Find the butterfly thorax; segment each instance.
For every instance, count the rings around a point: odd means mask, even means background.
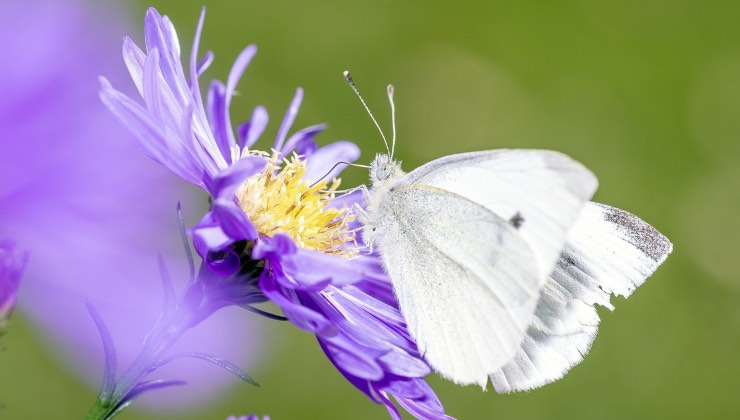
[[[371,187],[366,193],[364,199],[366,214],[360,218],[364,226],[363,239],[366,245],[372,247],[375,242],[378,238],[378,227],[382,225],[386,209],[384,208],[385,200],[388,194],[397,184],[405,174],[401,167],[401,163],[392,159],[389,154],[378,154],[370,165],[370,175]]]

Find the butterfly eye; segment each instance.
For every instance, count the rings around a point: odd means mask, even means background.
[[[390,174],[390,170],[388,166],[386,165],[382,165],[378,167],[377,171],[376,176],[378,180],[384,180],[388,178]]]

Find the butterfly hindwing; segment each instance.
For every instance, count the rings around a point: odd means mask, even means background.
[[[588,351],[597,333],[599,318],[595,305],[599,304],[612,310],[610,295],[628,296],[649,277],[666,258],[673,248],[670,241],[651,226],[632,214],[616,208],[592,202],[588,204],[570,232],[564,249],[556,266],[542,291],[534,317],[520,348],[512,360],[490,377],[497,392],[521,391],[536,388],[559,379],[572,367],[580,362]]]

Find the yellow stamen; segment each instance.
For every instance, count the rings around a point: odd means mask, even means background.
[[[326,207],[333,198],[340,183],[340,179],[334,179],[329,186],[327,181],[321,181],[313,184],[303,179],[306,169],[306,163],[295,154],[281,166],[277,160],[278,154],[274,153],[263,172],[249,177],[238,189],[236,195],[240,206],[261,234],[271,236],[277,233],[288,234],[300,247],[348,258],[356,255],[356,251],[345,246],[350,242],[355,242],[355,233],[347,228],[347,222],[354,220],[354,215],[348,212],[346,206],[341,209]]]

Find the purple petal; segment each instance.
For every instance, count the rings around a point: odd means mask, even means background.
[[[293,254],[297,252],[297,247],[290,237],[284,234],[277,234],[270,238],[263,238],[256,243],[252,252],[252,258],[256,260],[263,259],[272,259],[279,260],[280,256],[283,255]]]
[[[382,392],[377,392],[383,403],[386,407],[392,420],[402,420],[400,413],[393,403],[390,400],[385,393],[381,391]],[[423,416],[418,418],[424,418]]]
[[[86,301],[86,306],[91,317],[99,333],[102,342],[104,357],[104,361],[103,378],[100,393],[101,398],[110,399],[114,391],[117,366],[117,356],[114,344],[106,325],[92,303]]]
[[[229,247],[225,247],[219,251],[215,251],[207,252],[207,255],[204,261],[210,272],[224,277],[232,275],[236,273],[240,267],[241,263],[240,256]]]
[[[177,102],[172,91],[163,80],[159,63],[159,56],[155,47],[146,58],[144,68],[143,90],[144,92],[143,96],[148,110],[159,123],[165,127],[176,127],[180,122],[180,115],[182,111],[182,105]]]
[[[444,414],[444,410],[441,404],[432,391],[430,390],[425,399],[413,399],[397,398],[398,403],[406,410],[415,417],[419,419],[442,420],[454,420],[454,418]]]
[[[285,144],[281,152],[281,157],[285,157],[295,150],[300,155],[307,156],[315,151],[314,147],[315,147],[314,137],[326,129],[326,124],[319,124],[299,130],[290,137]]]
[[[214,53],[211,51],[207,51],[204,55],[202,59],[198,62],[197,69],[197,73],[198,77],[202,75],[211,65],[215,57]]]
[[[254,45],[249,45],[238,56],[233,65],[228,77],[226,87],[226,92],[227,102],[229,104],[237,85],[244,72],[257,52],[257,47]]]
[[[354,340],[364,345],[381,349],[391,352],[397,347],[406,348],[415,346],[406,333],[400,332],[396,327],[400,326],[403,322],[393,323],[386,322],[374,312],[360,306],[356,300],[348,299],[341,288],[332,288],[326,299],[343,314],[342,315],[348,322],[345,328],[348,335],[352,336]],[[404,354],[395,356],[388,356],[387,363],[391,363],[403,360],[404,365],[410,363],[414,366],[407,366],[415,371],[422,370],[427,373],[408,376],[423,376],[430,372],[425,363],[418,364],[408,359],[413,358],[405,352],[398,350]]]
[[[277,151],[281,151],[286,137],[298,113],[303,96],[303,89],[298,88],[290,105],[282,121],[274,144],[273,149]]]
[[[146,56],[142,50],[136,45],[130,37],[126,36],[123,43],[123,55],[125,63],[134,82],[141,96],[143,96],[143,88],[144,66]]]
[[[297,327],[312,333],[331,334],[336,333],[336,327],[324,316],[318,312],[305,306],[299,299],[297,294],[292,290],[281,288],[277,282],[265,271],[261,277],[259,284],[260,288],[267,298],[281,308],[286,317]]]
[[[159,59],[161,71],[165,82],[173,93],[173,97],[181,107],[189,101],[190,95],[184,77],[180,60],[180,54],[179,43],[170,25],[166,24],[162,16],[153,8],[149,8],[146,13],[145,20],[145,41],[148,54],[147,58],[153,55]]]
[[[172,48],[173,55],[176,59],[176,60],[179,65],[181,54],[180,43],[174,26],[168,16],[163,16],[162,19],[163,27],[166,34],[170,41],[170,44]]]
[[[426,385],[423,379],[413,378],[407,378],[397,377],[393,375],[389,375],[378,383],[376,385],[385,391],[391,393],[396,398],[409,398],[413,399],[424,398],[426,389],[422,384]]]
[[[280,258],[280,264],[288,275],[294,278],[301,284],[307,286],[324,282],[336,285],[349,284],[362,280],[364,277],[365,267],[361,264],[335,256],[316,251],[307,250],[298,248],[296,252],[292,254],[284,255]]]
[[[203,360],[211,363],[228,371],[246,383],[259,387],[260,385],[249,375],[240,368],[231,362],[227,360],[211,354],[195,352],[189,352],[185,353],[182,353],[171,356],[160,362],[158,367],[168,364],[180,358],[191,358]]]
[[[197,253],[206,260],[209,251],[213,250],[216,251],[221,249],[234,241],[223,231],[221,226],[217,222],[212,212],[208,212],[195,227],[191,228],[190,232],[193,238],[193,245]]]
[[[239,126],[238,130],[240,148],[243,149],[251,147],[259,138],[262,134],[268,123],[268,114],[264,107],[258,105],[253,112],[250,121]]]
[[[266,167],[266,162],[263,157],[254,157],[246,157],[241,159],[219,174],[215,179],[213,183],[209,188],[212,196],[220,198],[232,198],[239,186],[248,178],[262,171]]]
[[[209,96],[209,109],[212,126],[215,132],[217,142],[224,156],[229,156],[230,152],[232,146],[236,145],[229,112],[231,100],[235,91],[237,83],[256,53],[256,46],[250,45],[241,52],[235,61],[228,77],[226,87],[219,81],[213,82]]]
[[[233,65],[228,77],[225,92],[225,110],[224,119],[227,130],[227,140],[229,145],[232,146],[236,144],[231,123],[231,119],[229,115],[229,111],[232,97],[233,97],[236,87],[244,72],[255,55],[257,50],[256,46],[252,45],[248,45],[238,56]]]
[[[385,370],[396,375],[414,378],[421,378],[431,373],[430,367],[423,361],[417,357],[414,357],[405,352],[398,349],[394,349],[379,358],[379,362],[383,366]]]
[[[198,81],[197,62],[199,44],[203,28],[206,10],[205,6],[202,6],[201,12],[195,34],[191,50],[190,61],[190,90],[195,103],[199,105],[199,110],[202,114],[206,114],[202,106],[203,102]]]
[[[135,137],[144,148],[148,156],[169,169],[174,173],[187,181],[204,188],[202,179],[203,167],[192,160],[187,151],[183,149],[179,139],[174,138],[162,131],[161,125],[151,117],[146,110],[126,96],[112,88],[106,79],[101,78],[102,89],[99,96],[103,102],[124,125],[133,133]]]
[[[371,381],[380,380],[385,373],[375,359],[380,353],[370,348],[365,348],[356,344],[340,334],[330,337],[319,337],[319,341],[326,354],[337,367],[351,375]]]
[[[360,155],[360,150],[355,144],[345,141],[338,141],[325,146],[315,151],[307,160],[307,170],[304,178],[311,180],[326,179],[330,180],[339,175],[346,165],[338,165],[332,169],[333,166],[340,162],[354,162]]]
[[[245,240],[253,240],[257,238],[258,234],[257,230],[241,209],[232,200],[222,199],[216,199],[213,205],[212,212],[216,221],[226,235],[234,241]]]
[[[230,153],[231,147],[230,138],[232,138],[230,120],[225,93],[225,87],[222,82],[214,79],[208,92],[207,103],[207,110],[208,116],[215,140],[221,153],[226,159],[229,164],[231,161]]]
[[[382,289],[378,286],[370,285],[363,283],[357,283],[359,284],[346,286],[341,289],[341,293],[336,295],[336,299],[346,299],[345,305],[353,305],[366,311],[373,314],[373,316],[378,318],[389,324],[404,324],[405,321],[398,308],[378,299],[378,296],[388,292],[392,293],[390,285],[386,284]]]

